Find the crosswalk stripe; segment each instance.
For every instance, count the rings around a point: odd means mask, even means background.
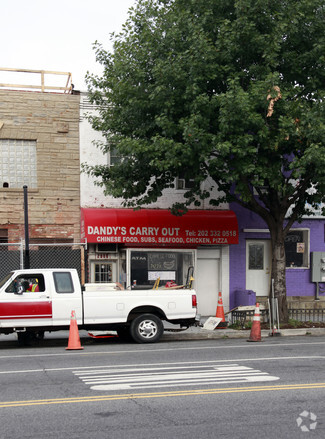
[[[275,381],[280,377],[272,376],[265,372],[245,366],[241,366],[237,364],[219,365],[209,364],[202,366],[188,366],[184,367],[180,366],[171,367],[132,367],[123,369],[119,368],[95,369],[88,372],[82,371],[74,371],[74,374],[93,390],[115,391],[118,390],[133,390],[153,388],[188,386],[218,384],[269,381]]]

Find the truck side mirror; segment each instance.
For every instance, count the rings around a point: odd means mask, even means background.
[[[29,282],[25,280],[21,282],[16,284],[14,294],[16,294],[20,295],[27,291],[29,286]]]
[[[14,294],[18,295],[22,295],[24,291],[24,289],[22,285],[21,285],[17,286],[17,287],[14,292]]]

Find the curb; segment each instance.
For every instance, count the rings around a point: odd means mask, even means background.
[[[163,341],[168,341],[175,340],[179,341],[192,340],[227,339],[242,339],[249,338],[250,331],[248,330],[217,329],[213,330],[209,330],[198,328],[194,330],[191,328],[182,332],[174,332],[165,331],[161,339]],[[320,336],[325,335],[325,328],[300,328],[298,329],[284,329],[280,331],[281,335],[286,337],[291,336]],[[262,338],[279,338],[277,337],[272,337],[269,330],[262,330],[261,333]]]

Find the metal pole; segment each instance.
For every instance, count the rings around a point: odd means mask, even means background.
[[[274,330],[275,314],[275,306],[274,289],[274,279],[271,280],[272,296],[272,301],[271,299],[272,307],[272,330]]]
[[[273,335],[272,324],[271,309],[271,305],[269,297],[268,299],[269,315],[269,319],[270,331],[269,335]]]
[[[19,250],[20,254],[20,269],[24,269],[24,248],[23,239],[21,238],[20,242],[20,246]]]
[[[320,283],[316,282],[316,295],[315,300],[320,300],[319,297],[319,284]]]
[[[279,332],[280,330],[279,314],[278,299],[279,298],[276,298],[276,302],[277,316],[277,328]]]
[[[25,237],[25,250],[24,265],[24,269],[29,269],[30,267],[29,243],[29,232],[28,211],[28,195],[27,191],[28,187],[25,185],[23,186],[24,194],[24,217]]]

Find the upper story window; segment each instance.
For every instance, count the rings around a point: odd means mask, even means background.
[[[108,156],[109,162],[109,166],[113,166],[122,162],[123,158],[117,150],[116,148],[111,148]]]
[[[25,184],[30,188],[37,188],[37,168],[36,145],[36,141],[26,140],[0,139],[0,187],[5,188],[22,188]]]
[[[177,177],[176,180],[175,185],[177,190],[188,190],[194,187],[194,179],[188,179],[180,177]]]

